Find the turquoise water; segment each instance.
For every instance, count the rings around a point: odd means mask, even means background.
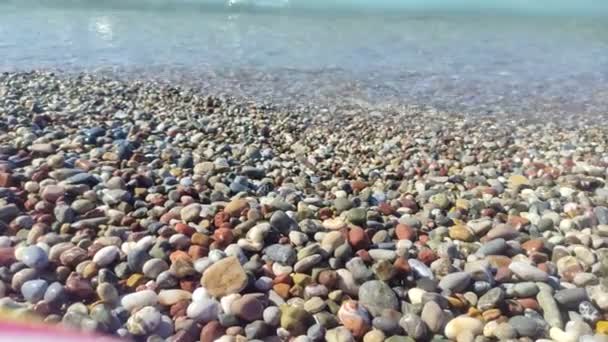
[[[608,1],[468,1],[464,0],[390,1],[256,1],[149,0],[103,1],[14,1],[0,0],[0,70],[57,69],[69,71],[97,71],[138,78],[151,78],[182,82],[202,88],[212,93],[227,92],[234,95],[290,102],[315,101],[330,104],[336,101],[363,103],[418,103],[453,109],[481,112],[606,112],[608,101]]]

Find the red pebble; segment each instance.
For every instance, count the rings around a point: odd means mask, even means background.
[[[403,257],[398,257],[394,262],[393,267],[394,265],[396,272],[397,270],[397,274],[401,276],[409,274],[411,272],[411,268],[409,264],[407,259]]]
[[[224,222],[228,222],[230,218],[230,216],[228,213],[222,212],[218,212],[214,217],[214,226],[217,227],[221,227]]]
[[[438,259],[438,257],[434,251],[433,251],[429,248],[423,248],[418,254],[418,260],[419,260],[424,263],[424,264],[429,265],[434,261]]]
[[[331,209],[329,208],[321,208],[318,213],[318,215],[319,219],[324,220],[333,217],[333,213]]]
[[[188,236],[192,236],[196,231],[194,228],[184,223],[180,222],[181,223],[177,223],[174,228],[177,232]]]
[[[273,284],[285,284],[292,285],[293,283],[293,281],[290,275],[288,274],[283,274],[276,276],[273,280]]]
[[[182,279],[180,281],[180,288],[187,291],[192,292],[195,290],[198,285],[196,280]]]
[[[191,260],[196,260],[204,257],[208,255],[209,250],[206,248],[202,246],[195,245],[191,245],[188,250],[188,255],[193,259]]]
[[[481,215],[485,217],[494,217],[496,215],[496,211],[494,209],[490,208],[485,208],[481,210]]]
[[[233,242],[234,236],[234,235],[231,229],[225,228],[218,228],[220,229],[216,229],[213,235],[213,239],[221,246],[226,246]]]
[[[232,224],[229,222],[225,222],[223,223],[218,227],[216,228],[232,229]]]
[[[403,224],[398,224],[395,229],[395,233],[397,237],[398,240],[404,240],[415,241],[416,236],[416,232],[411,226]]]
[[[39,223],[48,224],[52,224],[54,220],[53,215],[49,214],[41,214],[41,215],[37,217],[36,221]]]
[[[537,264],[537,268],[547,273],[550,273],[550,269],[545,259],[545,262],[544,262]],[[540,253],[535,253],[538,254]]]
[[[385,201],[378,206],[378,211],[383,214],[386,215],[390,215],[394,213],[395,211],[395,209],[387,203]]]
[[[10,173],[4,172],[0,172],[0,187],[10,187],[15,186],[16,182],[14,178]]]
[[[532,298],[519,298],[521,299],[517,299],[517,301],[523,308],[527,309],[531,309],[537,311],[541,310],[539,304],[536,299]]]
[[[0,266],[5,266],[7,267],[16,262],[15,251],[16,250],[12,247],[4,247],[0,248]]]
[[[169,311],[171,316],[174,320],[179,317],[185,317],[186,315],[186,311],[189,304],[189,300],[183,300],[176,303],[170,307],[170,311]]]
[[[200,338],[200,342],[212,342],[218,339],[225,334],[225,328],[217,321],[210,321],[205,325],[201,331]]]
[[[498,267],[496,271],[495,277],[494,277],[496,282],[501,283],[509,282],[512,278],[513,274],[511,270],[507,267]]]
[[[189,255],[185,252],[180,250],[178,250],[173,252],[169,255],[169,259],[170,259],[172,263],[179,259],[184,259],[190,261],[191,259]]]
[[[365,231],[361,227],[353,226],[348,233],[348,243],[352,246],[354,250],[368,249],[371,243],[369,238]]]
[[[177,218],[177,214],[171,212],[167,212],[161,216],[159,220],[161,223],[165,223],[165,224],[169,223],[170,220],[175,219]]]

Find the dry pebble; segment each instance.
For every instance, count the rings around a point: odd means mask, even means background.
[[[318,106],[283,108],[231,98],[204,96],[194,90],[149,82],[123,82],[90,75],[62,76],[41,72],[0,74],[0,278],[0,309],[39,314],[43,320],[85,331],[96,331],[138,341],[431,341],[486,341],[509,340],[603,341],[608,333],[608,207],[606,127],[598,122],[569,126],[506,118],[451,115],[423,107],[383,108],[381,116],[369,115],[365,108],[338,108],[330,113]]]

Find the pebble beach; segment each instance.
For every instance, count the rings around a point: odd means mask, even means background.
[[[26,317],[88,333],[98,333],[129,341],[292,341],[297,342],[510,341],[608,342],[608,127],[603,120],[583,119],[561,123],[559,118],[538,119],[457,115],[420,107],[397,107],[374,111],[349,107],[332,111],[305,105],[288,108],[223,96],[209,96],[188,88],[152,82],[119,80],[87,74],[69,76],[37,71],[0,74],[0,310],[15,318]]]

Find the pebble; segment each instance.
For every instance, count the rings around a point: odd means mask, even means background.
[[[397,309],[399,304],[398,298],[394,292],[385,282],[379,281],[368,281],[361,285],[358,292],[359,303],[365,307],[374,317],[378,316],[386,309]]]
[[[106,282],[102,282],[97,286],[96,290],[97,296],[98,294],[99,299],[107,303],[116,303],[119,299],[119,293],[115,286],[111,284]],[[139,299],[129,299],[130,303],[127,303],[137,307],[137,304],[132,304],[132,301],[136,301]],[[153,295],[147,295],[151,297]],[[154,302],[151,299],[150,302]]]
[[[204,271],[201,280],[201,285],[205,287],[210,294],[215,297],[221,297],[227,294],[237,293],[243,290],[247,284],[248,280],[247,275],[236,257],[228,257],[214,263]]]
[[[305,334],[308,328],[311,324],[313,319],[312,315],[302,308],[294,306],[290,306],[285,304],[281,306],[280,327],[290,332],[294,336]]]
[[[47,253],[41,248],[37,246],[33,245],[25,248],[21,253],[21,261],[29,267],[37,269],[42,269],[46,267],[49,261]]]
[[[364,336],[367,331],[371,328],[371,319],[367,310],[356,301],[345,301],[341,306],[337,314],[338,318],[343,325],[343,326],[347,328],[355,338],[360,338]]]
[[[471,275],[467,272],[456,272],[448,274],[442,278],[439,282],[439,288],[452,292],[461,292],[465,290],[469,285],[471,281]]]
[[[126,324],[128,330],[131,334],[136,335],[147,335],[155,331],[161,322],[161,315],[159,311],[155,308],[151,306],[145,306],[134,313],[128,320]]]
[[[503,301],[505,296],[504,291],[500,288],[493,288],[484,294],[478,299],[477,304],[478,309],[484,311],[494,308],[499,305]]]
[[[132,312],[133,310],[147,306],[155,306],[158,302],[158,295],[154,291],[150,290],[144,290],[128,294],[121,298],[121,304],[124,309],[129,312]]]
[[[48,284],[45,280],[40,279],[36,280],[31,280],[24,282],[21,288],[21,292],[25,300],[29,302],[34,304],[43,299],[48,286]]]
[[[580,303],[588,300],[587,293],[584,288],[573,288],[569,289],[565,289],[557,291],[554,295],[554,299],[558,302],[560,306],[569,309],[574,309],[578,307]]]
[[[347,329],[343,327],[335,327],[337,328],[327,330],[324,337],[325,337],[325,341],[330,342],[354,342],[356,341],[351,332]]]
[[[192,319],[196,322],[208,322],[217,319],[221,309],[219,302],[213,299],[202,299],[204,300],[194,301],[188,305],[187,310],[187,316]]]
[[[524,281],[546,282],[548,279],[548,274],[545,272],[531,265],[524,262],[513,262],[509,265],[509,269],[519,278]]]
[[[537,300],[541,308],[542,308],[545,321],[552,327],[555,327],[561,329],[564,327],[564,324],[562,316],[556,300],[553,294],[545,290],[541,290],[537,296]]]
[[[517,333],[520,337],[531,337],[533,338],[541,334],[542,328],[535,319],[531,319],[527,317],[521,316],[513,316],[508,320],[509,325],[513,327],[513,328]]]
[[[106,246],[101,249],[94,255],[93,260],[99,267],[105,267],[109,265],[114,262],[117,257],[118,257],[120,252],[118,247],[114,246]]]
[[[447,322],[447,318],[444,313],[442,309],[436,302],[432,301],[428,301],[424,306],[421,313],[420,317],[427,326],[429,330],[433,333],[440,333],[444,327]]]
[[[449,339],[456,339],[464,333],[469,333],[475,336],[482,334],[484,325],[480,320],[472,317],[464,316],[459,316],[452,319],[446,324],[445,329],[445,336]]]
[[[409,336],[416,340],[421,340],[425,338],[429,332],[427,327],[420,317],[412,313],[407,313],[402,316],[399,322],[399,324],[406,333]]]
[[[230,306],[230,312],[237,316],[240,319],[247,322],[252,322],[258,320],[262,320],[263,317],[264,307],[263,303],[254,296],[252,295],[245,295],[233,301]]]
[[[181,301],[187,301],[191,300],[192,296],[191,292],[185,290],[173,289],[167,290],[161,290],[158,294],[158,304],[165,306],[170,306],[175,304]]]

